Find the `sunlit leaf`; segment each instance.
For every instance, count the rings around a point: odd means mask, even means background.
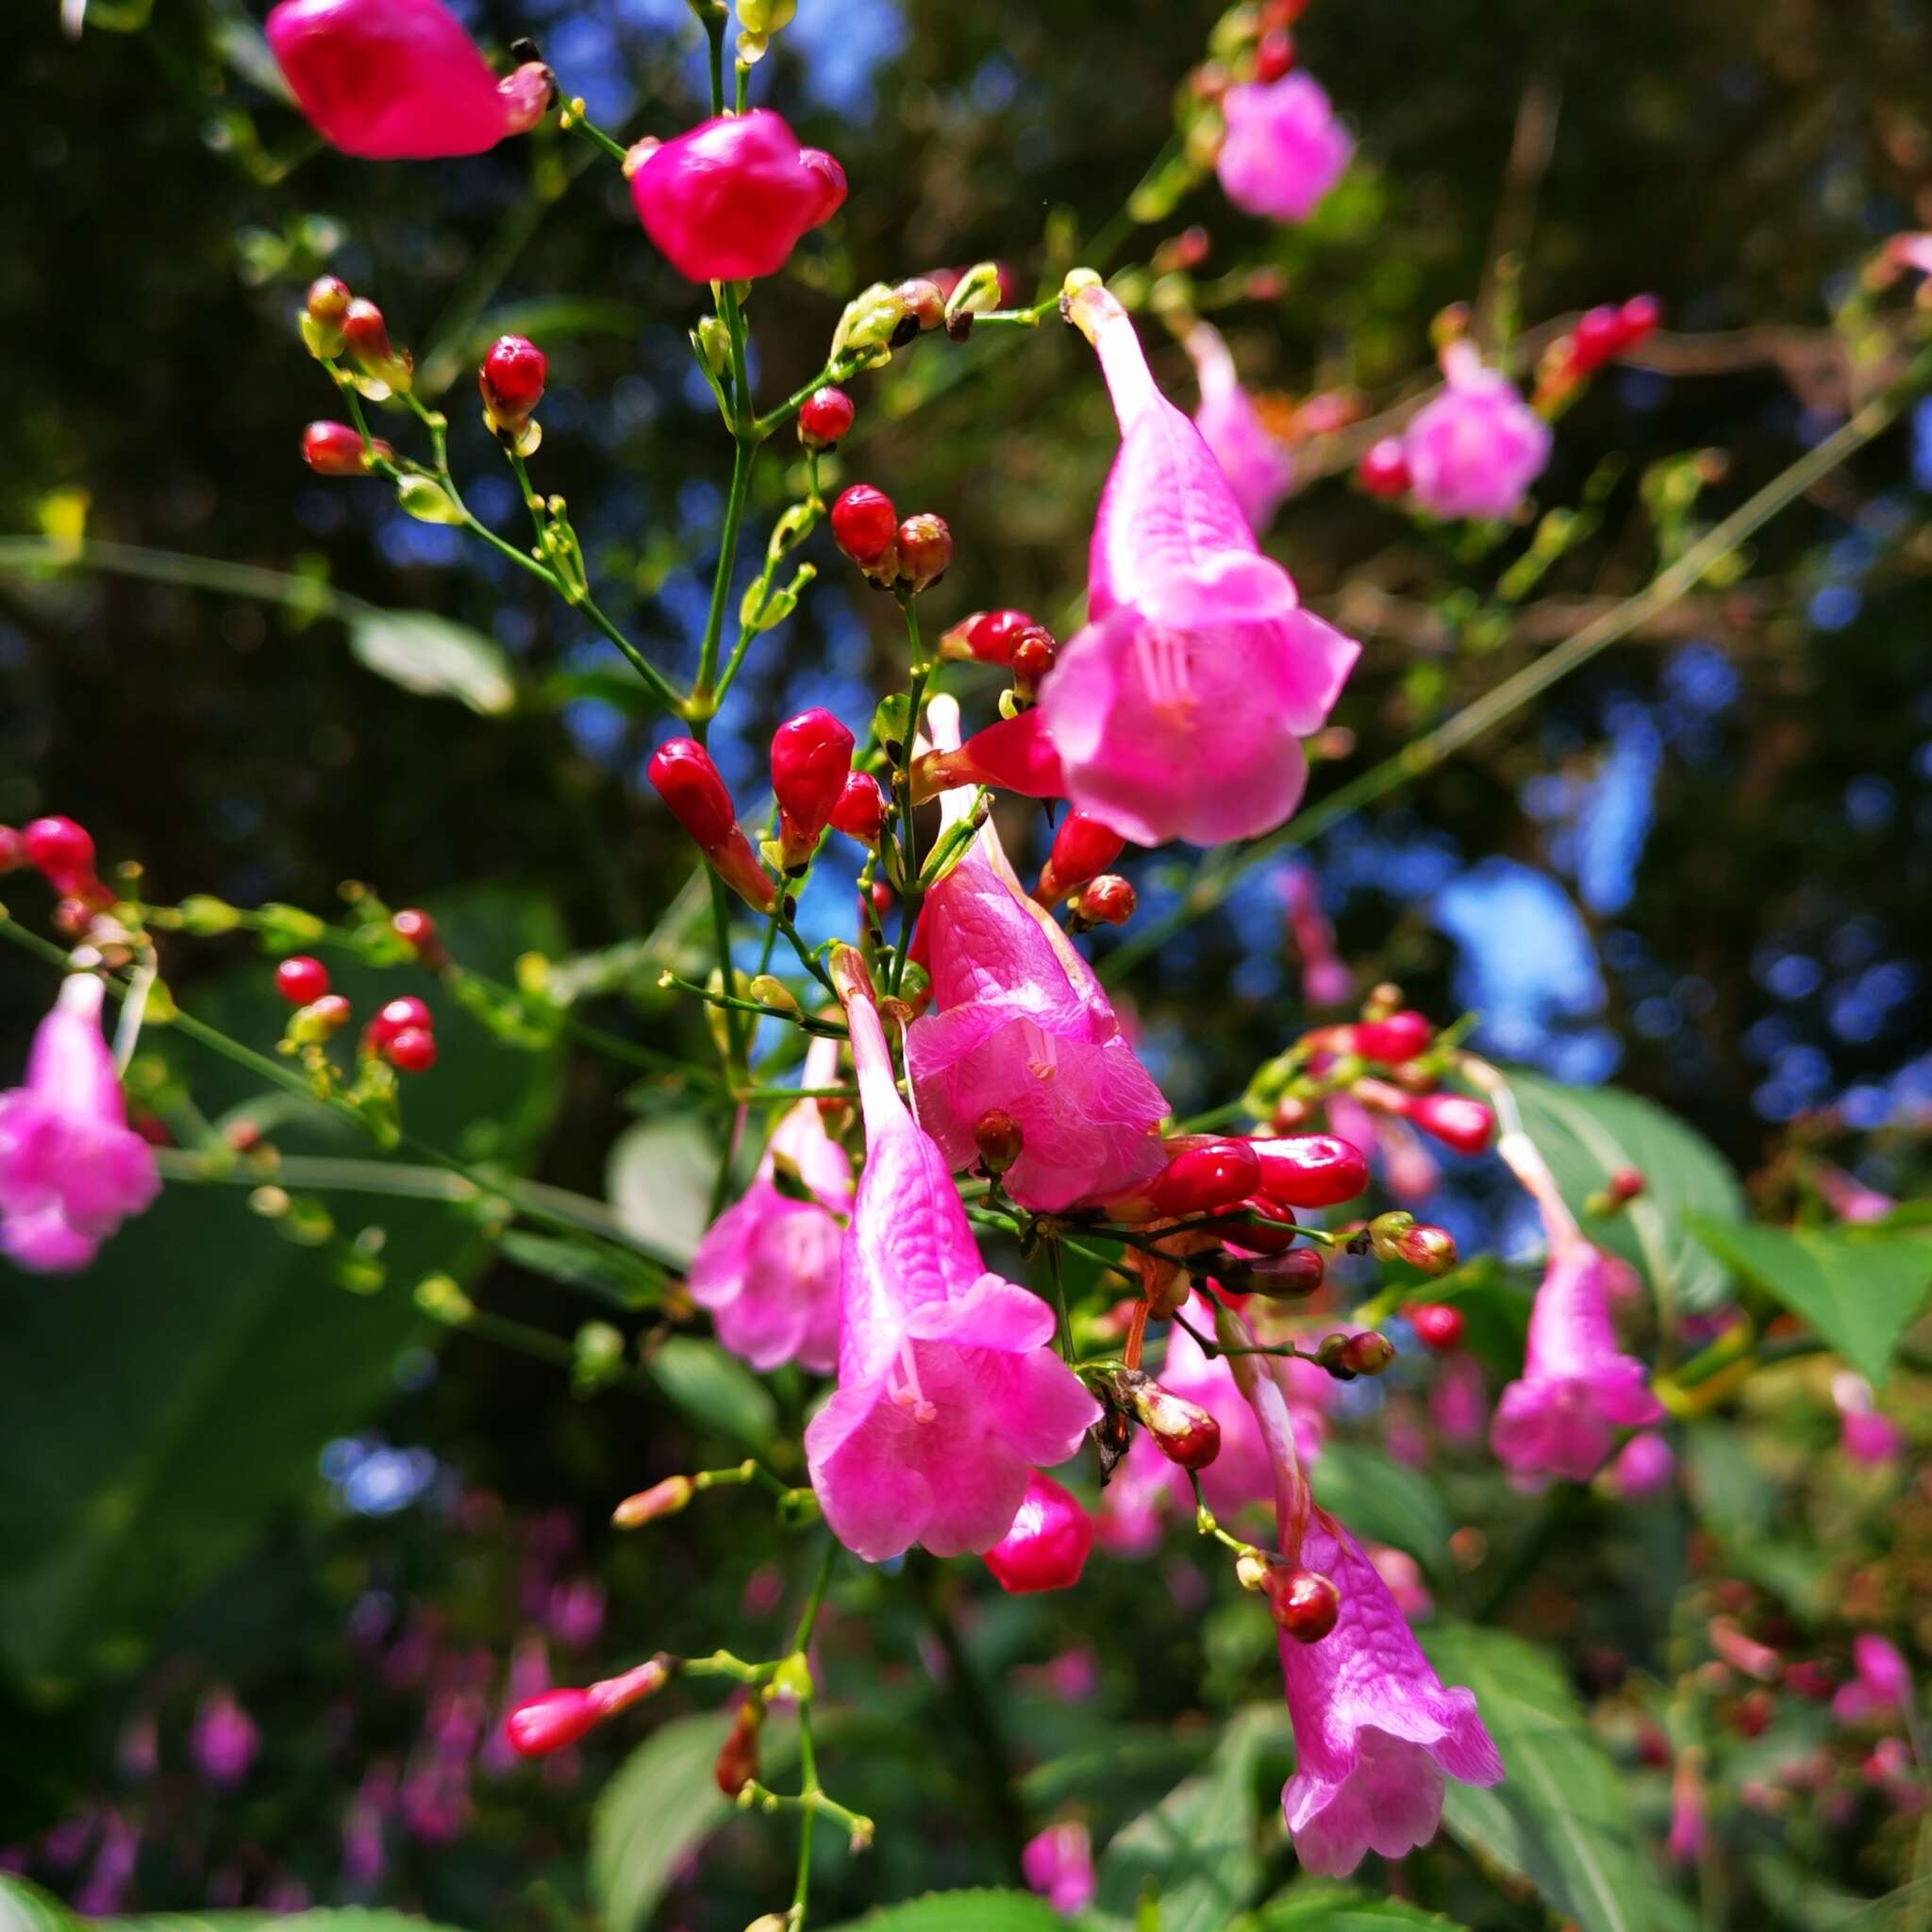
[[[416,695],[454,697],[480,715],[507,714],[515,705],[516,689],[507,655],[495,643],[472,629],[426,612],[372,611],[353,618],[348,628],[352,654],[371,671]]]

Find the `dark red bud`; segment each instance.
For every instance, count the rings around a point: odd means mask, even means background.
[[[694,740],[684,736],[667,741],[653,754],[647,768],[647,777],[672,813],[708,857],[723,848],[737,830],[737,817],[732,798],[708,750]]]
[[[58,888],[66,889],[75,882],[92,881],[95,860],[95,844],[91,835],[76,822],[65,816],[47,816],[30,822],[19,835],[28,860]]]
[[[1252,1142],[1238,1139],[1214,1140],[1175,1156],[1143,1190],[1158,1217],[1176,1217],[1208,1212],[1236,1204],[1256,1191],[1260,1181],[1260,1166]]]
[[[974,1137],[983,1168],[990,1174],[1003,1174],[1011,1168],[1023,1150],[1024,1137],[1020,1124],[1010,1114],[999,1109],[991,1109],[982,1115],[975,1124]]]
[[[1271,1299],[1296,1300],[1309,1296],[1322,1287],[1325,1276],[1325,1257],[1319,1247],[1303,1246],[1229,1270],[1229,1286],[1244,1292],[1258,1293]],[[1245,1230],[1239,1244],[1249,1245]]]
[[[898,516],[891,498],[873,486],[861,483],[849,486],[834,503],[830,515],[832,533],[841,550],[864,571],[881,564],[892,550],[898,528]]]
[[[835,828],[869,846],[877,846],[884,822],[886,806],[884,794],[876,780],[868,774],[854,772],[847,776],[831,811],[830,822]]]
[[[1251,1223],[1228,1229],[1223,1239],[1231,1246],[1257,1254],[1274,1256],[1289,1252],[1300,1235],[1294,1212],[1257,1193],[1240,1204],[1254,1219]]]
[[[352,299],[343,316],[341,327],[350,352],[366,372],[395,388],[407,388],[414,361],[408,351],[397,351],[393,346],[382,313],[375,304],[364,298]]]
[[[758,1736],[764,1709],[761,1700],[755,1694],[741,1705],[714,1765],[714,1779],[720,1791],[728,1798],[736,1798],[758,1774]]]
[[[938,285],[928,278],[913,278],[901,283],[893,290],[893,295],[902,308],[907,318],[917,323],[917,331],[928,332],[942,326],[945,319],[945,298]]]
[[[1332,1135],[1305,1135],[1256,1141],[1251,1143],[1260,1166],[1260,1191],[1272,1199],[1299,1209],[1335,1206],[1357,1197],[1366,1190],[1369,1178],[1366,1160],[1355,1144]]]
[[[1003,665],[1010,664],[1015,639],[1022,633],[1038,627],[1029,614],[1012,608],[974,613],[948,630],[941,640],[941,652],[945,657]]]
[[[1405,449],[1399,439],[1391,437],[1377,441],[1363,456],[1357,468],[1357,478],[1363,489],[1372,495],[1386,500],[1397,499],[1408,493],[1412,479]]]
[[[1495,1116],[1487,1103],[1467,1095],[1442,1092],[1415,1096],[1403,1110],[1406,1118],[1418,1127],[1461,1154],[1478,1155],[1489,1146],[1495,1131]]]
[[[348,1024],[352,1014],[351,1005],[345,996],[336,993],[327,993],[314,1001],[305,1009],[308,1015],[325,1034],[333,1034]]]
[[[773,739],[771,769],[774,791],[781,809],[781,840],[788,864],[808,857],[832,818],[842,795],[850,771],[855,741],[851,732],[828,710],[814,708],[781,724]]]
[[[522,428],[542,399],[547,379],[547,357],[538,346],[523,336],[504,335],[491,345],[479,371],[479,384],[487,410],[499,425],[513,430]]]
[[[836,447],[851,430],[856,417],[856,408],[851,397],[841,389],[827,385],[814,391],[802,407],[798,420],[799,440],[808,450],[821,451]]]
[[[953,548],[949,528],[944,520],[932,513],[921,513],[906,520],[898,525],[895,539],[900,581],[916,593],[924,591],[942,576],[952,561]]]
[[[430,1070],[436,1063],[438,1050],[433,1033],[422,1026],[407,1026],[398,1031],[386,1046],[386,1058],[401,1072],[416,1074]]]
[[[1303,1567],[1271,1569],[1267,1587],[1271,1609],[1280,1629],[1302,1643],[1317,1643],[1333,1632],[1340,1614],[1341,1599],[1337,1587],[1329,1577]]]
[[[277,992],[292,1006],[308,1006],[325,995],[330,991],[330,976],[323,962],[309,956],[295,956],[283,960],[276,967],[275,976]]]
[[[1011,663],[1016,687],[1023,695],[1032,695],[1040,683],[1052,669],[1056,655],[1056,647],[1052,635],[1041,626],[1032,625],[1019,634],[1013,641]]]
[[[1348,1029],[1351,1048],[1358,1056],[1389,1066],[1400,1065],[1425,1052],[1435,1035],[1431,1022],[1420,1012],[1405,1009],[1376,1020],[1358,1023]]]
[[[1634,1167],[1624,1167],[1611,1174],[1608,1180],[1608,1191],[1613,1200],[1621,1204],[1629,1202],[1642,1195],[1647,1191],[1647,1178],[1643,1172]]]
[[[423,963],[434,970],[439,970],[447,963],[447,955],[441,943],[436,924],[431,915],[420,908],[410,908],[396,911],[390,924],[394,934],[412,948]]]
[[[1138,893],[1130,881],[1117,874],[1103,874],[1079,891],[1075,903],[1079,918],[1089,923],[1120,926],[1131,920],[1138,907]]]
[[[1465,1319],[1461,1310],[1453,1305],[1435,1303],[1409,1304],[1403,1311],[1425,1347],[1436,1353],[1451,1352],[1459,1346],[1464,1337]]]
[[[302,458],[315,474],[334,477],[357,476],[368,474],[372,454],[392,460],[393,448],[378,438],[366,446],[360,433],[350,425],[338,422],[319,421],[308,424],[302,434]]]

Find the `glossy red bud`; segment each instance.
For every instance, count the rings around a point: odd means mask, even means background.
[[[1166,1389],[1150,1377],[1137,1373],[1129,1377],[1125,1391],[1127,1402],[1162,1454],[1179,1466],[1196,1472],[1216,1460],[1221,1444],[1220,1424],[1208,1410]]]
[[[563,1688],[547,1691],[516,1707],[506,1720],[506,1732],[512,1748],[522,1757],[547,1756],[576,1743],[602,1721],[605,1713],[590,1692],[580,1688]]]
[[[1275,1300],[1298,1300],[1311,1295],[1324,1284],[1326,1261],[1321,1247],[1301,1246],[1224,1271],[1229,1288],[1244,1293],[1257,1293]],[[1248,1245],[1245,1236],[1240,1245]]]
[[[391,460],[393,457],[392,447],[378,438],[366,446],[360,433],[351,425],[341,422],[316,421],[305,426],[301,449],[305,462],[318,475],[334,477],[360,476],[368,474],[372,454]]]
[[[722,848],[737,830],[737,815],[730,793],[708,751],[692,738],[683,737],[668,740],[655,751],[647,767],[647,776],[668,808],[707,856]]]
[[[1303,1567],[1271,1569],[1268,1584],[1269,1602],[1276,1624],[1286,1634],[1304,1643],[1319,1642],[1332,1632],[1339,1618],[1341,1598],[1331,1578]]]
[[[1495,1132],[1495,1116],[1487,1103],[1470,1096],[1450,1092],[1439,1092],[1412,1097],[1403,1110],[1404,1116],[1414,1125],[1458,1152],[1467,1155],[1480,1154],[1490,1145]]]
[[[1362,1058],[1393,1067],[1412,1059],[1426,1050],[1434,1038],[1434,1026],[1424,1014],[1406,1008],[1378,1020],[1357,1023],[1347,1029],[1352,1051]]]
[[[945,520],[932,513],[922,513],[906,519],[897,528],[895,541],[900,582],[918,594],[942,577],[953,558],[953,541]]]
[[[1240,1139],[1213,1140],[1177,1155],[1142,1190],[1152,1205],[1156,1218],[1175,1217],[1210,1212],[1241,1202],[1259,1187],[1262,1172],[1253,1143]]]
[[[386,1058],[401,1072],[416,1074],[429,1070],[436,1064],[438,1050],[433,1033],[423,1026],[405,1026],[391,1039],[385,1050]]]
[[[1419,1224],[1403,1231],[1395,1239],[1394,1251],[1397,1257],[1424,1273],[1433,1276],[1448,1274],[1457,1266],[1458,1251],[1454,1238],[1445,1228]]]
[[[372,1043],[380,1048],[388,1049],[400,1034],[408,1030],[433,1032],[433,1015],[425,1001],[415,995],[405,995],[388,1001],[371,1022],[368,1030]]]
[[[525,426],[544,394],[547,375],[547,356],[535,343],[519,335],[504,335],[491,345],[479,371],[479,385],[486,408],[496,424],[511,431]]]
[[[816,707],[787,721],[776,729],[772,743],[771,770],[774,791],[781,810],[781,842],[788,864],[808,858],[833,817],[849,777],[855,741],[849,729],[829,711]]]
[[[1260,1166],[1260,1191],[1272,1199],[1292,1208],[1314,1208],[1333,1206],[1356,1198],[1365,1191],[1369,1178],[1367,1161],[1355,1144],[1332,1135],[1304,1135],[1254,1141],[1251,1144]]]
[[[65,890],[72,882],[92,881],[96,856],[93,839],[80,824],[65,816],[46,816],[28,823],[19,835],[27,859],[55,885]]]
[[[940,641],[941,655],[950,658],[969,658],[980,662],[1003,665],[1010,664],[1014,641],[1021,634],[1038,627],[1028,613],[1012,608],[974,613],[947,631]]]
[[[841,550],[864,571],[881,564],[893,547],[899,525],[897,512],[890,497],[873,486],[861,483],[849,486],[834,503],[830,515],[832,534]]]
[[[1249,1224],[1229,1227],[1222,1237],[1228,1246],[1252,1254],[1274,1256],[1289,1252],[1300,1236],[1293,1211],[1257,1193],[1239,1204],[1254,1218]]]
[[[798,422],[799,441],[808,450],[821,451],[836,447],[851,430],[856,417],[856,408],[851,397],[842,390],[828,385],[816,390],[801,408]]]
[[[1088,924],[1122,926],[1133,918],[1138,906],[1138,893],[1132,883],[1118,874],[1103,874],[1079,891],[1074,904],[1080,918]]]
[[[307,1006],[325,995],[330,991],[330,976],[323,961],[308,956],[294,956],[280,962],[275,971],[275,988],[281,996],[293,1006]]]
[[[1069,1491],[1042,1473],[1035,1471],[1013,1524],[1005,1538],[986,1553],[986,1564],[1008,1593],[1032,1593],[1071,1588],[1078,1582],[1094,1542],[1095,1525],[1086,1510]]]
[[[1376,1331],[1369,1330],[1347,1336],[1340,1351],[1341,1363],[1354,1376],[1377,1376],[1395,1360],[1396,1350],[1385,1336]]]
[[[716,1787],[725,1797],[734,1799],[757,1777],[758,1770],[758,1738],[765,1708],[760,1698],[754,1692],[739,1707],[731,1727],[714,1763],[713,1774]]]
[[[1279,79],[1291,70],[1295,62],[1295,44],[1292,35],[1284,28],[1274,28],[1263,34],[1257,45],[1255,62],[1255,80],[1264,85]]]
[[[1461,1309],[1453,1305],[1437,1303],[1416,1303],[1407,1306],[1402,1310],[1424,1346],[1436,1353],[1450,1353],[1461,1345],[1465,1330],[1465,1319]]]
[[[886,803],[883,791],[875,779],[866,773],[854,772],[848,775],[832,808],[830,823],[836,829],[869,846],[877,846],[885,818]]]
[[[396,911],[391,920],[391,931],[412,948],[421,961],[434,971],[439,971],[448,963],[448,957],[441,942],[437,926],[433,917],[420,908],[408,908]]]
[[[1377,441],[1361,458],[1357,470],[1357,480],[1369,494],[1384,500],[1396,500],[1408,492],[1412,479],[1404,445],[1399,439],[1391,437]]]
[[[1077,809],[1070,812],[1057,834],[1035,896],[1049,907],[1107,871],[1124,850],[1125,839],[1092,815]]]

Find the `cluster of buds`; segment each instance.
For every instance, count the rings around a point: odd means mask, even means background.
[[[321,1046],[340,1033],[353,1016],[348,999],[332,991],[329,972],[321,960],[309,955],[294,955],[280,961],[275,971],[275,991],[295,1009],[285,1032],[283,1047],[289,1053]],[[362,1048],[366,1056],[383,1060],[403,1074],[425,1073],[436,1064],[438,1054],[433,1013],[425,1001],[411,994],[387,1001],[363,1030]]]
[[[859,483],[847,489],[834,504],[829,517],[836,543],[872,583],[908,597],[919,594],[939,581],[952,561],[952,541],[947,524],[936,514],[920,513],[901,521],[890,497],[874,486]]]
[[[1380,1375],[1395,1359],[1396,1350],[1388,1338],[1374,1329],[1350,1333],[1335,1332],[1324,1336],[1315,1350],[1313,1359],[1336,1380],[1343,1382]]]
[[[1655,296],[1641,293],[1619,305],[1601,305],[1585,311],[1572,331],[1560,338],[1547,350],[1540,365],[1534,401],[1538,409],[1548,410],[1567,403],[1583,383],[1610,361],[1626,355],[1657,329],[1661,317],[1660,305]]]
[[[1000,702],[1002,716],[1010,719],[1038,701],[1040,683],[1053,667],[1057,647],[1052,633],[1024,611],[1010,608],[972,613],[942,635],[939,647],[941,658],[993,665],[1011,671],[1012,684]]]
[[[942,270],[891,285],[882,282],[870,285],[848,304],[834,333],[830,358],[835,362],[861,357],[881,362],[925,333],[943,328],[953,340],[963,341],[971,330],[974,315],[997,308],[1011,292],[1010,275],[996,262],[987,261],[962,271]]]
[[[825,829],[834,823],[854,776],[861,781],[855,803],[862,810],[864,786],[878,796],[877,782],[851,771],[855,742],[852,733],[829,711],[816,707],[783,723],[772,741],[771,772],[774,793],[779,808],[779,835],[766,852],[789,877],[805,872]]]
[[[534,454],[541,441],[541,428],[532,418],[545,392],[548,363],[544,352],[524,336],[503,335],[493,343],[477,371],[485,424],[497,438],[525,458]]]
[[[531,1757],[546,1756],[575,1745],[597,1725],[659,1690],[676,1668],[676,1660],[659,1654],[623,1674],[580,1688],[557,1688],[519,1704],[506,1719],[505,1730],[508,1742],[521,1757]]]
[[[59,898],[54,920],[58,928],[76,938],[86,931],[94,914],[112,907],[115,895],[97,876],[95,843],[91,834],[74,819],[56,815],[36,819],[19,830],[0,824],[0,875],[26,865],[38,870]]]
[[[436,1063],[437,1056],[433,1013],[425,1001],[413,995],[403,995],[385,1003],[363,1031],[364,1050],[387,1061],[400,1072],[413,1074],[425,1072]]]
[[[758,911],[769,914],[776,902],[776,890],[739,824],[730,792],[707,749],[693,739],[682,737],[667,741],[653,754],[646,770],[649,780],[669,809],[693,840],[719,877]]]
[[[1041,905],[1051,908],[1074,891],[1101,878],[1124,850],[1125,839],[1091,814],[1076,809],[1071,811],[1058,831],[1050,855],[1032,895]]]

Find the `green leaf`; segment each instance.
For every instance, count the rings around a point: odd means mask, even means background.
[[[28,1882],[0,1872],[0,1932],[74,1932],[81,1924],[62,1902]]]
[[[1932,1291],[1932,1236],[1844,1226],[1829,1228],[1778,1228],[1698,1217],[1690,1223],[1699,1238],[1792,1312],[1803,1318],[1854,1368],[1876,1385],[1886,1380],[1897,1345]]]
[[[676,1267],[688,1265],[709,1221],[710,1193],[717,1172],[717,1149],[700,1124],[686,1116],[669,1116],[641,1122],[622,1132],[610,1149],[607,1166],[607,1191],[617,1219],[629,1235]]]
[[[1387,1932],[1391,1929],[1434,1928],[1434,1932],[1465,1932],[1459,1922],[1400,1899],[1378,1895],[1357,1887],[1322,1880],[1303,1880],[1266,1903],[1248,1920],[1241,1922],[1240,1932]]]
[[[56,1898],[26,1882],[0,1873],[0,1932],[83,1932],[83,1928],[110,1928],[110,1932],[249,1932],[270,1924],[294,1932],[448,1932],[429,1921],[395,1910],[358,1907],[319,1908],[279,1916],[254,1910],[229,1910],[202,1913],[159,1913],[83,1919]]]
[[[605,1932],[633,1932],[647,1923],[684,1860],[734,1813],[737,1807],[719,1791],[711,1773],[734,1718],[730,1711],[714,1711],[673,1720],[658,1728],[633,1751],[598,1797],[591,1818],[588,1874],[591,1896]],[[759,1743],[762,1777],[784,1774],[796,1757],[796,1730],[789,1720],[774,1717],[762,1727]]]
[[[1485,1789],[1449,1781],[1442,1813],[1446,1828],[1473,1851],[1530,1880],[1556,1912],[1573,1918],[1585,1932],[1656,1932],[1667,1923],[1667,1902],[1637,1844],[1624,1780],[1597,1740],[1558,1666],[1546,1652],[1506,1633],[1445,1622],[1419,1634],[1443,1681],[1471,1688],[1507,1768],[1504,1783]]]
[[[152,1634],[257,1542],[268,1517],[315,1482],[315,1457],[328,1440],[354,1430],[389,1394],[398,1354],[434,1333],[410,1301],[415,1281],[435,1271],[473,1275],[486,1250],[472,1220],[444,1202],[337,1191],[319,1196],[343,1236],[379,1225],[386,1287],[352,1294],[334,1283],[335,1249],[299,1247],[249,1209],[245,1186],[170,1182],[150,1213],[127,1225],[85,1274],[27,1293],[4,1263],[0,1270],[0,1663],[51,1696],[75,1677],[133,1669]],[[442,1058],[405,1094],[409,1129],[431,1144],[515,1169],[526,1162],[558,1099],[558,1058],[500,1044],[413,967],[383,972],[346,958],[332,965],[338,988],[363,1012],[404,991],[426,992],[437,1009]],[[480,970],[507,972],[519,952],[558,943],[555,916],[540,900],[481,892],[431,906],[453,953]],[[196,988],[188,1009],[235,1037],[267,1048],[287,1019],[266,961],[255,960],[228,978]],[[158,1025],[141,1046],[176,1066],[211,1119],[262,1094],[259,1077]],[[295,1102],[271,1130],[285,1153],[372,1158],[373,1145],[354,1128]]]
[[[744,1365],[714,1342],[692,1337],[672,1336],[646,1356],[644,1366],[667,1398],[701,1427],[731,1436],[760,1454],[769,1449],[777,1429],[776,1406],[770,1392]]]
[[[1378,1449],[1360,1443],[1329,1441],[1310,1475],[1318,1501],[1348,1522],[1358,1536],[1403,1549],[1429,1570],[1440,1572],[1447,1567],[1454,1522],[1446,1504],[1427,1476],[1396,1463]]]
[[[470,628],[426,612],[375,610],[355,617],[348,625],[351,653],[371,671],[416,695],[454,697],[479,714],[503,715],[513,708],[517,693],[508,657],[495,643]]]
[[[1657,1291],[1689,1312],[1717,1307],[1728,1290],[1729,1271],[1690,1233],[1686,1218],[1694,1213],[1733,1221],[1746,1210],[1742,1189],[1727,1163],[1699,1133],[1647,1101],[1613,1089],[1564,1087],[1515,1069],[1507,1078],[1530,1138],[1543,1156],[1590,1240],[1638,1266]],[[1645,1175],[1646,1191],[1613,1216],[1587,1214],[1585,1200],[1603,1190],[1614,1171],[1634,1167]]]
[[[832,1928],[830,1932],[1065,1932],[1066,1923],[1043,1899],[1017,1890],[974,1890],[933,1893],[874,1912],[861,1919]]]
[[[1271,1704],[1238,1712],[1229,1722],[1212,1757],[1202,1772],[1182,1781],[1156,1807],[1123,1828],[1108,1846],[1099,1866],[1097,1902],[1102,1910],[1131,1918],[1143,1893],[1158,1893],[1161,1932],[1221,1932],[1259,1889],[1263,1871],[1256,1843],[1257,1817],[1254,1788],[1257,1766],[1267,1750],[1286,1749],[1290,1733],[1285,1707]]]

